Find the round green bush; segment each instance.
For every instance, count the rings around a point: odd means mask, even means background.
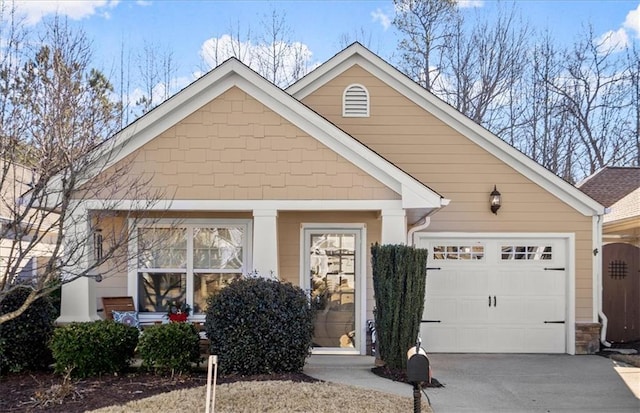
[[[65,373],[71,370],[71,376],[81,378],[125,371],[134,355],[135,349],[138,342],[139,331],[137,328],[114,322],[110,319],[92,322],[74,323],[55,329],[51,343],[51,347],[55,361],[55,370],[59,373]]]
[[[44,297],[37,300],[28,307],[25,312],[13,320],[0,324],[0,375],[9,372],[18,372],[28,370],[38,370],[43,369],[50,365],[53,361],[48,344],[53,332],[56,312],[48,297]],[[22,305],[30,292],[30,288],[25,286],[16,288],[7,294],[0,302],[0,315],[14,311]]]
[[[206,318],[205,329],[210,342],[210,354],[218,355],[221,373],[226,374],[234,373],[244,375],[265,374],[302,371],[306,359],[310,353],[313,333],[313,314],[304,291],[290,284],[261,278],[240,279],[233,282],[217,294],[209,297]]]
[[[170,371],[173,373],[179,373],[187,371],[191,368],[192,364],[200,362],[199,335],[197,330],[193,324],[189,323],[170,323],[166,324],[156,325],[145,328],[144,332],[140,338],[138,348],[138,354],[142,361],[143,367],[149,368],[158,371]]]

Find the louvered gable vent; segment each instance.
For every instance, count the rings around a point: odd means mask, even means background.
[[[369,117],[369,95],[367,90],[363,85],[354,84],[347,87],[344,92],[343,101],[343,117]]]

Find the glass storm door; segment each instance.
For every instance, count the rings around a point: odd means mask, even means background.
[[[357,287],[360,262],[360,231],[358,230],[306,229],[304,233],[305,241],[304,274],[306,274],[305,286],[310,293],[311,302],[316,311],[314,326],[313,353],[359,353],[358,318],[359,295]]]

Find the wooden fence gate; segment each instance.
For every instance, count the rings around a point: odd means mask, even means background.
[[[640,248],[630,244],[620,243],[606,244],[603,248],[603,311],[608,319],[607,340],[611,342],[627,342],[640,340]]]

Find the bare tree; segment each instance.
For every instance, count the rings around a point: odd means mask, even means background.
[[[400,64],[401,68],[407,75],[415,80],[428,90],[431,90],[441,71],[441,55],[446,49],[451,38],[451,26],[457,16],[456,0],[394,0],[396,12],[393,24],[403,36],[398,46],[401,51]]]
[[[217,66],[231,57],[235,57],[250,67],[254,67],[251,39],[251,29],[249,28],[245,31],[243,31],[238,20],[235,25],[230,24],[227,30],[228,34],[225,34],[219,37],[213,37],[205,42],[201,55],[205,65],[202,70],[207,71]]]
[[[563,52],[554,45],[551,34],[547,32],[529,54],[530,66],[527,72],[527,78],[520,90],[520,98],[525,109],[524,118],[525,122],[517,127],[515,134],[519,137],[511,143],[536,161],[559,176],[569,181],[573,181],[572,164],[574,157],[575,144],[563,97],[556,93],[549,85],[561,76],[561,61]]]
[[[287,23],[285,14],[274,9],[269,14],[262,17],[261,24],[263,31],[257,33],[253,39],[251,38],[252,28],[247,29],[244,36],[239,24],[228,29],[229,33],[207,40],[203,47],[202,56],[208,69],[216,66],[231,57],[235,57],[273,83],[281,87],[285,87],[303,76],[308,72],[311,53],[303,43],[292,40],[293,34],[291,27]]]
[[[475,122],[488,128],[499,136],[508,131],[521,121],[523,107],[512,101],[512,97],[518,100],[519,94],[513,92],[520,89],[520,83],[525,69],[528,44],[527,40],[530,35],[527,25],[518,21],[517,10],[512,6],[508,9],[499,5],[497,16],[482,16],[478,16],[477,22],[469,31],[465,30],[463,19],[457,19],[451,34],[449,47],[443,49],[443,57],[441,65],[442,80],[433,91],[442,97]]]
[[[175,89],[175,78],[177,71],[177,67],[171,51],[157,44],[145,41],[143,47],[142,52],[138,54],[138,72],[140,77],[143,94],[135,104],[140,106],[143,114],[149,111],[162,102],[169,98]]]
[[[612,48],[605,47],[608,39],[599,39],[594,35],[592,27],[588,26],[583,35],[562,57],[560,76],[549,84],[553,91],[563,98],[564,109],[568,112],[568,120],[579,143],[578,152],[575,159],[574,172],[579,175],[588,175],[607,165],[627,164],[636,152],[624,131],[628,128],[630,119],[629,112],[630,105],[629,96],[630,91],[629,74],[625,71],[619,59],[615,56]]]
[[[105,139],[118,128],[119,105],[111,100],[112,86],[102,73],[91,68],[91,46],[83,32],[71,30],[66,21],[57,17],[45,23],[43,35],[33,41],[33,47],[23,47],[25,56],[9,65],[18,69],[5,71],[5,83],[13,86],[9,89],[3,88],[0,98],[5,105],[0,133],[0,191],[2,198],[0,205],[3,215],[0,237],[3,243],[3,261],[0,274],[0,301],[18,286],[27,285],[31,292],[17,310],[0,315],[0,324],[18,317],[36,300],[63,284],[81,277],[95,277],[99,268],[101,277],[109,276],[110,268],[100,268],[103,263],[115,257],[126,257],[130,234],[114,230],[103,234],[105,247],[98,251],[92,249],[95,232],[114,211],[122,198],[156,200],[158,194],[150,194],[142,178],[128,175],[126,162],[110,168],[114,160],[110,150],[115,142]],[[24,263],[35,257],[43,258],[36,274],[21,280]],[[88,199],[109,199],[87,210],[83,202]],[[2,47],[13,44],[3,38]],[[140,201],[144,204],[156,201]]]

